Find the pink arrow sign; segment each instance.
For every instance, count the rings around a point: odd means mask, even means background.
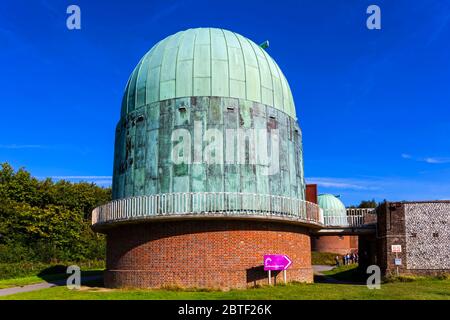
[[[266,254],[268,255],[264,255],[264,269],[265,271],[274,270],[285,270],[289,268],[292,263],[292,262],[287,255],[271,254]]]

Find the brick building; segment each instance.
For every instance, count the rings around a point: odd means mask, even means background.
[[[245,37],[226,30],[211,28],[200,28],[179,32],[157,43],[140,61],[130,76],[123,98],[121,116],[116,128],[113,182],[113,201],[93,211],[93,229],[107,235],[107,256],[105,283],[107,287],[156,287],[172,285],[187,287],[242,287],[268,282],[267,273],[262,271],[264,254],[287,254],[293,262],[287,273],[287,280],[312,282],[310,231],[321,227],[322,222],[318,206],[305,200],[302,137],[289,84],[278,66],[264,49]]]
[[[343,234],[339,235],[316,235],[311,238],[312,251],[334,253],[341,255],[358,251],[358,236],[354,235],[346,235]],[[322,194],[317,197],[317,202],[324,215],[325,224],[330,225],[335,225],[344,226],[348,224],[347,210],[342,202],[336,196],[329,194]],[[307,186],[307,196],[308,194],[308,185]]]
[[[355,248],[355,234],[365,234],[358,239],[360,257],[363,263],[379,262],[387,274],[393,271],[393,257],[389,249],[395,243],[405,248],[396,259],[402,259],[401,271],[420,273],[440,272],[449,268],[448,202],[410,203],[389,203],[378,209],[377,228],[367,227],[366,218],[373,214],[361,210],[350,216],[343,205],[322,210],[312,198],[317,197],[317,189],[306,189],[303,168],[302,132],[298,124],[295,105],[287,80],[276,63],[264,49],[245,37],[226,30],[211,28],[200,28],[178,32],[157,43],[139,62],[128,80],[122,102],[120,118],[116,127],[113,176],[113,201],[95,209],[92,215],[92,228],[107,235],[107,254],[105,282],[106,287],[138,287],[145,288],[167,286],[231,288],[240,288],[269,282],[267,273],[263,271],[263,255],[268,254],[286,254],[293,262],[286,275],[288,281],[312,282],[311,249],[311,234],[315,235],[313,246],[318,250],[344,253]],[[274,271],[274,281],[282,277]]]
[[[418,201],[416,202],[387,202],[377,207],[377,225],[376,234],[360,237],[360,251],[365,252],[361,259],[363,268],[371,264],[379,265],[383,274],[388,275],[404,274],[419,275],[435,275],[450,272],[450,201]]]

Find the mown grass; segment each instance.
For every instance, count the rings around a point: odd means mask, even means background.
[[[142,290],[136,289],[105,289],[101,280],[86,282],[80,290],[69,290],[64,286],[1,297],[0,299],[19,300],[47,299],[52,300],[141,300],[145,299],[154,300],[164,299],[169,300],[188,300],[229,299],[233,300],[260,299],[266,300],[277,299],[283,300],[287,299],[298,300],[412,300],[450,300],[450,277],[446,276],[436,277],[418,277],[404,276],[388,279],[381,284],[381,289],[368,289],[366,285],[350,282],[364,280],[358,270],[356,265],[346,265],[322,273],[337,280],[345,281],[346,284],[316,283],[312,284],[292,283],[286,285],[266,286],[241,290],[224,291],[207,289],[185,289],[178,287],[168,287],[161,289]],[[14,283],[21,283],[25,284],[38,279],[33,277],[16,279]],[[83,272],[83,276],[98,274],[102,271]]]
[[[358,268],[358,264],[351,264],[347,265],[343,265],[339,267],[336,267],[331,270],[327,271],[323,271],[322,274],[333,278],[339,281],[354,282],[363,282],[367,279],[367,274],[366,274],[359,269]]]
[[[79,290],[70,290],[65,287],[59,287],[1,297],[0,299],[39,299],[64,300],[68,299],[87,300],[99,299],[104,300],[136,300],[149,299],[153,300],[166,299],[170,300],[177,299],[183,300],[224,299],[271,299],[316,300],[320,299],[327,300],[402,300],[419,299],[433,300],[450,299],[450,280],[440,280],[434,278],[430,279],[420,279],[409,282],[392,282],[382,284],[379,290],[375,289],[371,290],[364,285],[350,284],[327,284],[323,283],[307,284],[296,283],[269,287],[265,286],[257,288],[242,290],[219,291],[187,290],[178,289],[174,290],[161,289],[147,290],[117,289],[107,289],[100,287],[84,286]]]
[[[103,269],[105,266],[105,260],[89,260],[85,261],[75,262],[67,261],[48,263],[30,261],[26,261],[13,263],[8,263],[0,262],[0,281],[6,279],[14,279],[37,276],[42,275],[42,276],[62,273],[66,273],[67,266],[72,265],[77,265],[83,270],[90,270]]]
[[[50,282],[67,279],[68,275],[65,273],[55,273],[57,274],[37,275],[33,275],[25,277],[21,277],[4,279],[0,280],[0,289],[3,289],[12,287],[29,285],[39,283],[46,281],[46,282]],[[82,271],[82,276],[99,276],[103,273],[103,269],[94,269],[92,270]]]

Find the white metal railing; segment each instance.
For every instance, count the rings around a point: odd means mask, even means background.
[[[278,217],[320,224],[324,224],[323,216],[319,211],[317,204],[294,198],[279,196],[248,193],[216,192],[189,192],[185,193],[172,193],[140,196],[116,200],[94,209],[92,213],[92,225],[157,216],[194,215],[212,216],[217,215],[236,216],[249,216]]]
[[[323,210],[324,220],[324,225],[327,226],[355,227],[372,223],[374,219],[375,209],[371,208],[347,208],[345,213],[341,212],[344,210],[335,209],[327,209]]]

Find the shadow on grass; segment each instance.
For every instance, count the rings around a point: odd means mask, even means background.
[[[356,267],[338,267],[333,269],[329,271],[326,271],[321,274],[313,276],[316,283],[325,283],[342,284],[365,285],[366,283],[367,276],[360,268]]]
[[[40,278],[44,281],[51,284],[58,285],[66,285],[66,283],[71,274],[67,274],[67,265],[54,265],[39,272],[37,275]],[[103,271],[95,270],[91,270],[87,271],[81,271],[81,283],[83,286],[94,287],[101,287],[104,285],[103,280]]]

